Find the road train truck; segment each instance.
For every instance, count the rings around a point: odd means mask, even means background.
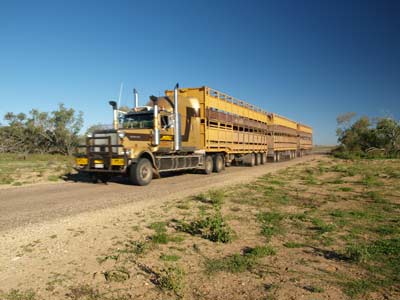
[[[198,170],[206,174],[223,171],[227,167],[233,164],[241,164],[249,166],[266,163],[269,158],[273,161],[302,155],[312,148],[312,128],[267,112],[255,106],[208,87],[192,88],[179,88],[178,83],[174,89],[165,91],[165,96],[159,97],[151,96],[146,106],[138,106],[138,93],[134,90],[135,106],[129,111],[120,111],[115,101],[110,101],[113,111],[113,129],[95,130],[87,135],[85,145],[80,145],[76,154],[76,163],[78,171],[90,173],[95,180],[108,181],[112,176],[119,175],[127,176],[134,185],[147,185],[161,173],[182,170]]]

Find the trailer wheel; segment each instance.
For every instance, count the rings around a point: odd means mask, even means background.
[[[252,167],[255,165],[256,159],[256,158],[254,153],[251,153],[251,155],[250,153],[246,163],[247,166]]]
[[[262,152],[261,155],[261,164],[264,165],[267,161],[267,154],[264,152]]]
[[[213,171],[214,167],[213,159],[211,155],[206,155],[204,163],[204,167],[205,167],[203,171],[204,171],[205,174],[209,174]]]
[[[260,165],[261,163],[261,153],[255,153],[255,165]]]
[[[220,172],[224,169],[224,162],[223,158],[220,154],[216,154],[213,158],[213,172],[219,173]]]
[[[130,179],[132,183],[136,185],[143,186],[147,185],[151,182],[153,175],[153,170],[151,162],[146,158],[142,158],[135,164],[131,165],[130,170]]]

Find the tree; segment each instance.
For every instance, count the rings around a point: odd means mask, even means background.
[[[55,143],[55,147],[63,154],[71,155],[75,147],[78,143],[78,135],[81,128],[83,124],[83,112],[76,114],[73,108],[68,109],[62,104],[60,104],[58,110],[52,112],[51,122],[52,122],[54,127],[53,134]]]
[[[70,155],[78,142],[78,135],[83,123],[83,119],[82,112],[76,113],[73,108],[68,109],[63,104],[59,104],[58,109],[50,113],[46,112],[41,112],[36,109],[32,109],[28,115],[21,113],[17,115],[11,112],[7,113],[4,118],[8,125],[1,128],[0,133],[0,151],[5,152],[45,153],[58,153]]]
[[[387,149],[388,152],[396,152],[400,150],[400,123],[395,121],[394,119],[388,118],[381,118],[377,120],[376,130],[377,142],[379,143],[379,147]]]
[[[400,122],[388,117],[376,119],[376,122],[372,122],[368,117],[361,117],[353,123],[350,121],[356,116],[352,113],[348,113],[337,117],[338,127],[337,132],[338,140],[341,145],[342,152],[345,151],[352,153],[365,154],[372,149],[384,151],[387,155],[391,156],[398,155],[400,151]]]

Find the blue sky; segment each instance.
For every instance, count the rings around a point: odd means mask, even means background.
[[[184,87],[208,85],[271,111],[313,126],[315,134],[314,142],[318,144],[335,144],[336,115],[353,110],[359,115],[378,116],[389,115],[400,119],[400,2],[382,0],[324,1],[199,1],[16,1],[0,2],[0,117],[9,111],[26,112],[33,108],[48,111],[55,109],[60,102],[84,112],[85,127],[98,123],[111,123],[112,114],[107,101],[118,98],[120,83],[125,83],[121,104],[132,103],[132,87],[139,89],[141,104],[145,103],[150,94],[160,95],[177,82]]]

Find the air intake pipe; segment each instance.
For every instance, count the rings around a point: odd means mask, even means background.
[[[174,89],[174,117],[175,121],[174,128],[174,151],[179,151],[181,148],[181,126],[179,110],[178,101],[178,94],[179,84],[177,83]]]
[[[114,101],[109,101],[109,104],[112,106],[113,110],[113,127],[116,131],[117,130],[119,126],[118,121],[118,107],[116,102]]]
[[[134,97],[134,108],[138,107],[139,105],[138,93],[136,89],[134,87],[133,91]]]
[[[160,143],[160,137],[159,120],[158,115],[159,117],[158,98],[154,96],[151,96],[150,98],[153,102],[153,109],[154,113],[153,120],[154,127],[153,132],[153,136],[152,145],[154,146],[158,146]]]

